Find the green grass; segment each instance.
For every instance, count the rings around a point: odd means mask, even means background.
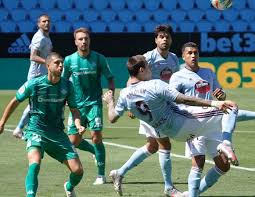
[[[255,121],[237,123],[237,131],[234,135],[234,143],[241,167],[252,168],[254,171],[248,171],[244,169],[231,169],[230,172],[223,176],[216,185],[203,194],[202,196],[255,196],[255,174],[254,170],[255,166]],[[25,142],[12,137],[11,132],[5,131],[0,137],[0,172],[1,176],[0,178],[1,188],[0,197],[16,197],[25,196],[24,183],[27,167],[27,163],[25,147]],[[124,196],[139,197],[158,197],[163,196],[163,182],[158,160],[158,155],[154,154],[140,165],[129,172],[125,177],[123,185]],[[67,178],[69,173],[66,167],[46,155],[42,162],[39,180],[38,197],[64,197],[63,184]],[[138,120],[130,120],[125,116],[117,123],[111,126],[106,119],[104,132],[105,142],[108,142],[136,147],[142,146],[145,142],[145,137],[138,135]],[[85,172],[84,178],[80,184],[76,189],[77,196],[84,197],[112,197],[117,196],[114,191],[111,182],[101,186],[93,186],[92,184],[95,179],[96,173],[96,168],[91,155],[87,153],[79,151]],[[106,174],[108,175],[110,170],[120,167],[130,156],[135,150],[128,149],[106,144],[107,157],[106,166]],[[172,157],[173,169],[173,179],[175,186],[181,190],[187,190],[187,179],[191,164],[191,161],[183,158]],[[228,98],[236,101],[242,109],[255,110],[254,99],[254,89],[239,89],[235,90],[227,90]],[[6,129],[12,129],[17,123],[26,104],[24,101],[17,109],[7,123]],[[14,95],[14,91],[0,91],[0,109],[1,115],[5,106]],[[172,141],[172,153],[184,155],[184,143]],[[211,168],[212,164],[206,164],[204,172]],[[89,138],[89,132],[84,135]],[[128,129],[124,127],[133,127]]]

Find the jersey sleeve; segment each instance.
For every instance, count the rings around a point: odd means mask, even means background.
[[[173,74],[170,79],[169,82],[169,87],[172,88],[176,89],[177,91],[181,92],[182,88],[182,83],[181,83],[179,78],[177,74]]]
[[[210,70],[213,81],[213,91],[217,89],[217,88],[221,88],[221,87],[214,72]]]
[[[169,101],[174,102],[179,94],[179,93],[176,89],[171,87],[166,83],[160,80],[156,80],[157,85],[154,87],[156,87],[155,91],[157,92],[158,96],[164,99],[164,100],[168,100]]]
[[[106,59],[103,55],[99,55],[99,65],[101,68],[102,73],[106,79],[112,79],[113,77],[113,75],[111,71],[108,63]]]
[[[63,78],[69,79],[71,75],[70,66],[70,58],[67,56],[64,60],[64,68],[62,73],[62,77],[65,77]]]
[[[126,112],[127,108],[127,105],[125,97],[123,93],[123,89],[120,93],[120,95],[118,99],[117,103],[115,107],[115,112],[118,116],[122,116],[125,110]]]
[[[37,36],[33,38],[30,46],[31,48],[31,50],[36,50],[41,51],[45,44],[45,40],[41,37]]]
[[[24,100],[30,96],[32,91],[31,90],[31,84],[27,82],[25,83],[20,87],[16,93],[16,99],[20,102],[24,101]]]
[[[176,54],[173,55],[174,61],[176,63],[175,70],[172,72],[176,72],[180,70],[180,66],[178,56],[177,58]]]
[[[69,88],[69,93],[67,97],[67,102],[69,107],[72,108],[77,108],[77,106],[75,98],[75,94],[74,89],[72,83],[73,82],[68,81],[68,86],[69,86],[68,90]]]

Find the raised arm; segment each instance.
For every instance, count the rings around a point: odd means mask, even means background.
[[[112,90],[110,90],[106,92],[103,96],[103,100],[106,102],[108,110],[108,118],[111,123],[115,123],[119,118],[120,116],[117,114],[116,114],[115,110],[115,106],[113,94]]]

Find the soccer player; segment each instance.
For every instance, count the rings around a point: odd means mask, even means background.
[[[171,87],[188,96],[193,96],[205,99],[210,99],[210,101],[214,97],[219,100],[226,100],[226,93],[222,89],[218,82],[214,73],[210,69],[206,68],[200,68],[198,64],[199,60],[199,52],[198,47],[194,42],[189,42],[184,44],[182,48],[182,57],[184,61],[184,68],[177,72],[173,74],[171,78],[169,83]],[[220,141],[208,139],[204,136],[199,136],[188,141],[188,145],[187,149],[191,151],[192,161],[192,168],[189,175],[189,196],[197,196],[201,193],[205,191],[216,183],[220,177],[228,171],[230,167],[228,162],[224,155],[218,155],[217,150],[217,146],[221,143],[222,139]],[[200,183],[202,173],[205,161],[205,154],[208,153],[213,159],[215,163],[215,166],[211,168],[205,176]],[[230,144],[231,146],[232,137],[232,133],[223,133],[223,137],[224,143],[221,145]],[[222,128],[227,127],[228,121],[222,120]],[[239,110],[238,113],[239,115],[242,110]],[[227,146],[223,149],[227,150]],[[241,112],[242,115],[246,112]]]
[[[210,140],[222,140],[222,135],[221,130],[231,133],[235,129],[235,120],[238,108],[234,102],[230,101],[214,101],[201,99],[199,98],[186,96],[174,89],[169,87],[166,83],[159,80],[150,80],[151,76],[150,68],[144,57],[141,54],[128,59],[127,66],[131,79],[130,81],[131,85],[123,89],[120,93],[119,98],[115,107],[113,95],[111,91],[105,92],[103,99],[107,104],[109,121],[112,123],[116,122],[125,110],[129,110],[139,119],[144,121],[154,128],[156,132],[154,136],[159,144],[162,144],[161,136],[167,136],[174,139],[184,141],[191,138],[202,135],[206,137]],[[221,127],[222,118],[223,119],[229,122],[227,127]],[[229,149],[229,154],[233,155],[232,161],[237,160],[232,149]],[[175,104],[180,104],[193,105],[190,107],[182,108]],[[218,146],[221,152],[223,147],[222,143]],[[203,106],[201,107],[192,107],[194,106]],[[234,121],[229,121],[233,119]]]
[[[28,126],[25,132],[24,138],[28,142],[26,147],[29,165],[25,182],[26,188],[26,197],[35,197],[38,186],[38,176],[42,159],[45,151],[50,156],[60,162],[65,164],[71,171],[68,181],[63,184],[67,197],[75,197],[74,188],[81,181],[83,174],[83,168],[78,155],[65,132],[64,131],[64,123],[63,125],[65,103],[67,102],[72,113],[76,127],[80,134],[85,133],[85,128],[80,123],[80,117],[78,109],[76,108],[75,95],[71,82],[61,77],[61,75],[63,68],[63,60],[58,53],[50,53],[47,57],[45,63],[48,69],[48,75],[46,75],[29,80],[17,91],[16,95],[7,106],[0,121],[0,133],[4,132],[4,126],[10,116],[20,103],[29,97],[30,109],[30,117]]]
[[[47,74],[47,68],[45,64],[46,59],[47,55],[51,52],[52,48],[52,43],[49,36],[50,24],[50,18],[48,15],[44,14],[40,16],[39,15],[37,24],[39,29],[38,30],[34,35],[31,42],[30,47],[31,50],[30,55],[30,66],[27,78],[27,80],[29,80],[39,76]],[[28,105],[24,111],[20,120],[17,126],[13,132],[13,136],[17,137],[18,138],[22,138],[23,133],[22,131],[27,123],[28,123],[30,109]]]
[[[73,83],[76,96],[76,102],[81,115],[82,125],[89,128],[92,138],[92,144],[82,138],[77,129],[71,116],[69,116],[68,123],[68,133],[70,140],[75,147],[81,150],[88,151],[95,156],[98,169],[98,175],[94,183],[96,185],[104,184],[106,182],[105,173],[105,148],[102,139],[102,130],[103,126],[102,117],[102,96],[101,77],[103,74],[108,81],[108,88],[113,91],[115,88],[112,74],[106,59],[103,55],[94,51],[90,50],[90,33],[88,29],[84,28],[79,28],[74,31],[74,39],[77,50],[76,52],[66,57],[64,63],[64,68],[63,77],[69,79],[70,77]]]
[[[155,153],[159,150],[159,161],[161,168],[165,184],[164,193],[170,196],[177,196],[181,194],[173,185],[172,181],[171,172],[172,167],[170,154],[171,146],[169,138],[162,136],[162,141],[163,143],[159,145],[154,137],[156,130],[145,122],[140,120],[139,133],[145,135],[147,139],[147,143],[142,147],[135,151],[125,164],[121,168],[114,170],[110,171],[110,176],[113,181],[115,191],[120,195],[122,195],[122,190],[121,186],[122,180],[125,174],[136,166],[138,165],[151,155]],[[179,64],[177,56],[173,53],[169,52],[170,47],[172,43],[172,28],[167,25],[160,25],[155,28],[154,33],[155,38],[156,48],[151,51],[146,52],[144,56],[151,68],[152,75],[152,79],[160,79],[168,83],[170,78],[173,73],[179,70]]]

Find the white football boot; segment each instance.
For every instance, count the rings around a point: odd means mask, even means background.
[[[94,183],[92,184],[95,185],[101,185],[106,183],[106,177],[102,175],[98,175]]]
[[[123,195],[122,190],[122,182],[123,176],[121,176],[119,175],[117,170],[112,170],[109,175],[112,179],[114,187],[114,190],[120,195],[118,196],[122,196]]]
[[[225,140],[217,146],[217,149],[219,153],[223,153],[233,165],[238,166],[239,164],[238,160],[236,156],[233,148],[230,142]]]
[[[13,136],[19,139],[22,139],[23,135],[23,132],[21,128],[18,127],[17,126],[13,132]]]
[[[74,190],[72,191],[71,192],[66,189],[66,186],[67,182],[64,183],[64,188],[66,195],[66,197],[76,197],[75,191]]]
[[[173,188],[169,189],[171,188],[165,190],[164,193],[166,197],[183,197],[182,192],[181,192],[177,189],[174,187]]]

